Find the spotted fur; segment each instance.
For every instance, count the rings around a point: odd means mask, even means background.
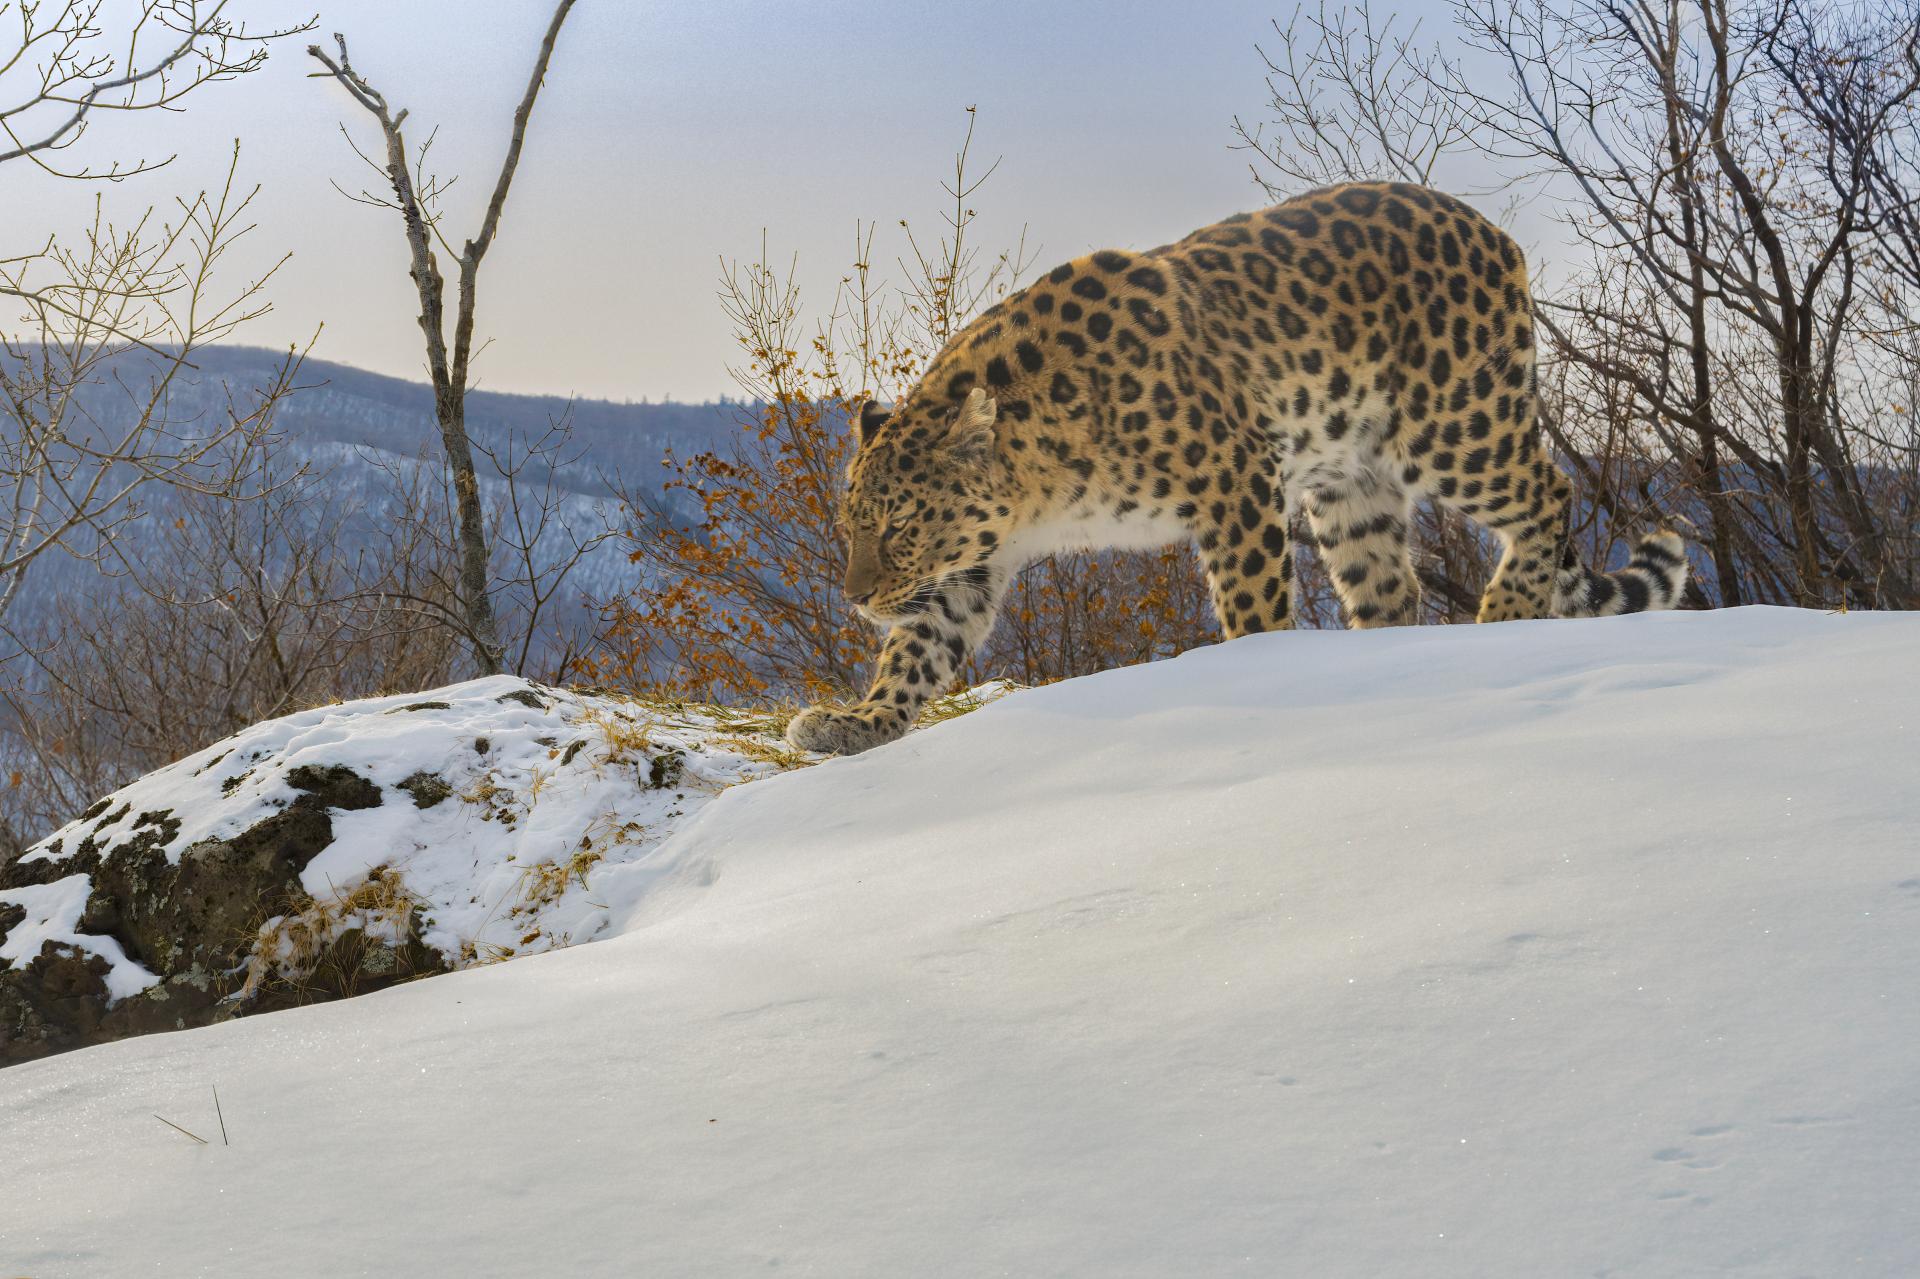
[[[1198,547],[1225,638],[1292,626],[1290,516],[1299,504],[1351,627],[1415,623],[1420,600],[1407,542],[1412,505],[1430,497],[1497,532],[1506,549],[1480,604],[1479,620],[1599,615],[1673,606],[1687,577],[1682,544],[1671,532],[1643,539],[1626,569],[1598,575],[1576,561],[1567,538],[1570,487],[1535,430],[1535,341],[1526,267],[1514,241],[1471,208],[1440,192],[1408,185],[1351,184],[1306,194],[1257,214],[1236,216],[1148,254],[1105,250],[1065,263],[985,313],[950,343],[910,394],[890,411],[867,405],[842,516],[850,551],[847,590],[870,619],[889,627],[871,692],[852,709],[811,708],[793,721],[788,738],[802,749],[850,754],[901,735],[989,631],[1009,576],[1030,560],[1067,547],[1151,547],[1190,537]]]

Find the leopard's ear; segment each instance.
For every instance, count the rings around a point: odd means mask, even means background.
[[[866,443],[877,429],[891,414],[891,410],[873,400],[865,400],[860,406],[854,416],[861,443]]]
[[[994,427],[997,415],[997,402],[981,388],[974,387],[954,415],[945,438],[945,446],[950,453],[963,459],[983,462],[992,457],[994,445]]]

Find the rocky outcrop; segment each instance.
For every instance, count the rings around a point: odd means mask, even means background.
[[[380,806],[382,790],[345,766],[291,768],[285,780],[298,793],[287,805],[229,838],[201,840],[170,859],[166,851],[181,826],[171,810],[150,810],[133,818],[95,806],[96,828],[65,849],[54,842],[43,855],[0,869],[0,888],[48,886],[78,874],[89,877],[78,933],[114,942],[125,957],[159,979],[141,991],[115,999],[109,989],[110,961],[84,944],[48,939],[25,967],[0,967],[0,1065],[133,1035],[209,1024],[234,1015],[367,991],[447,967],[442,957],[422,944],[416,926],[375,936],[363,928],[343,927],[322,938],[300,982],[261,981],[255,956],[269,920],[307,917],[322,906],[301,886],[300,873],[334,839],[333,814]],[[26,920],[25,908],[0,902],[0,938]]]
[[[421,692],[319,706],[261,723],[133,781],[0,869],[0,1065],[135,1034],[203,1025],[234,1016],[372,991],[417,976],[543,952],[600,937],[656,880],[650,861],[685,821],[730,787],[807,763],[784,743],[785,715],[638,700],[601,690],[563,689],[500,675]],[[929,714],[946,719],[1005,691],[999,685],[936,704]]]

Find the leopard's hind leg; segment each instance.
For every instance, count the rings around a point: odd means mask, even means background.
[[[1571,485],[1546,448],[1536,426],[1533,349],[1521,329],[1516,344],[1492,350],[1478,368],[1463,371],[1448,395],[1445,413],[1434,415],[1417,434],[1401,443],[1407,480],[1440,504],[1469,517],[1498,536],[1504,550],[1482,597],[1477,618],[1480,623],[1554,616],[1555,581],[1567,544]]]
[[[1367,471],[1306,493],[1304,504],[1313,538],[1328,576],[1342,604],[1350,628],[1368,628],[1415,624],[1420,617],[1418,581],[1409,552],[1410,497],[1396,483]]]
[[[1522,448],[1521,478],[1515,482],[1516,501],[1498,512],[1468,512],[1500,537],[1504,547],[1502,557],[1483,595],[1477,618],[1480,623],[1554,616],[1555,579],[1567,549],[1570,484],[1543,447],[1529,437],[1530,449]]]

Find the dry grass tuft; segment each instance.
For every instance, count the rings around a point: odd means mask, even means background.
[[[244,1003],[254,1001],[268,986],[280,986],[296,997],[304,990],[328,987],[348,996],[369,977],[392,977],[415,936],[415,915],[421,904],[391,867],[379,866],[349,892],[315,900],[297,913],[276,916],[262,924],[250,947],[244,983],[235,998]]]
[[[744,757],[785,771],[814,766],[821,761],[817,758],[796,750],[777,737],[772,742],[762,738],[732,736],[717,736],[711,740],[717,744],[735,752]],[[750,776],[738,784],[759,779]]]
[[[473,786],[458,795],[460,800],[481,809],[481,820],[495,821],[511,829],[527,815],[530,805],[539,788],[537,784],[525,796],[511,784],[502,784],[498,774],[489,771],[474,782]]]
[[[624,821],[609,812],[591,823],[575,848],[565,856],[531,865],[522,871],[514,904],[507,912],[507,920],[523,929],[514,945],[469,941],[462,946],[461,967],[493,962],[513,956],[544,940],[553,948],[572,944],[570,935],[550,933],[539,921],[543,912],[577,884],[584,891],[588,886],[588,873],[617,847],[642,842],[646,829],[638,822]]]
[[[598,706],[588,708],[583,718],[600,733],[606,752],[606,762],[613,763],[633,762],[646,757],[652,744],[651,737],[652,726],[622,712]]]
[[[999,680],[975,689],[970,689],[931,701],[923,710],[918,723],[923,727],[952,720],[977,710],[1018,687],[1011,681]]]

